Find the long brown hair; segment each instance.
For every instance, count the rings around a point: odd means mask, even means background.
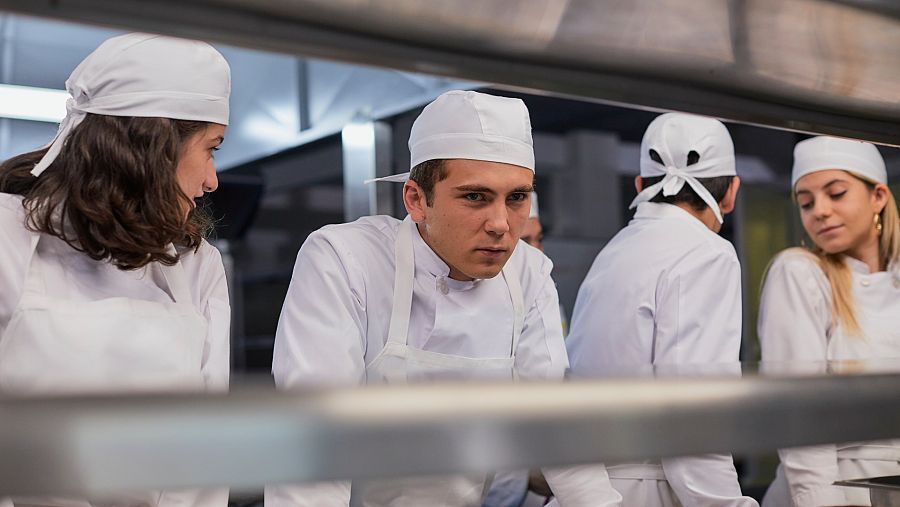
[[[152,262],[174,265],[180,257],[168,250],[169,244],[197,250],[211,227],[211,221],[201,209],[192,208],[192,199],[181,190],[176,179],[177,164],[188,140],[208,127],[208,123],[160,118],[123,117],[89,114],[72,132],[58,156],[43,174],[36,178],[30,172],[47,150],[40,150],[16,156],[0,164],[0,192],[21,195],[26,212],[26,226],[34,231],[58,237],[73,248],[98,261],[108,260],[122,270],[138,269]]]

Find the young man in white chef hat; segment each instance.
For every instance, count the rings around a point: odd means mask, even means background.
[[[647,372],[660,367],[735,364],[739,359],[741,332],[741,282],[739,261],[731,244],[718,235],[725,214],[733,210],[740,181],[736,175],[733,143],[725,126],[717,120],[689,114],[662,114],[649,125],[641,143],[640,176],[634,180],[639,194],[630,206],[637,209],[632,221],[601,250],[579,291],[567,344],[573,374],[583,376]],[[623,495],[623,506],[756,506],[756,501],[742,496],[731,455],[705,455],[607,467],[614,487]]]
[[[405,381],[450,373],[470,377],[513,378],[560,378],[568,365],[558,309],[558,297],[550,273],[553,265],[541,252],[518,242],[529,214],[534,175],[534,159],[529,114],[522,101],[469,91],[450,91],[425,107],[410,133],[411,172],[386,179],[404,182],[403,201],[409,215],[402,221],[386,216],[364,217],[352,223],[326,226],[310,235],[301,247],[277,330],[272,370],[278,387]],[[478,507],[486,487],[486,476],[455,476],[370,483],[353,487],[354,505],[441,505]],[[351,494],[349,481],[299,486],[268,487],[265,501],[268,506],[349,505]],[[606,481],[605,499],[592,495],[590,505],[615,505],[619,498]]]

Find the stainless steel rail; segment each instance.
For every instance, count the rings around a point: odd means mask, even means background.
[[[867,0],[728,0],[491,0],[460,0],[440,3],[411,0],[139,0],[0,0],[1,10],[185,36],[292,53],[498,83],[657,109],[681,110],[780,128],[851,136],[889,144],[900,144],[900,10],[889,1]]]
[[[796,445],[900,437],[900,375],[870,375],[846,377],[710,379],[654,381],[650,380],[581,381],[564,384],[472,384],[320,390],[287,394],[245,388],[224,396],[185,395],[0,401],[0,494],[99,494],[163,487],[227,485],[237,488],[258,488],[268,483],[340,478],[363,478],[599,461],[613,461],[717,451],[752,452]]]

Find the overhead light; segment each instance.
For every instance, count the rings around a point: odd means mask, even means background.
[[[69,95],[66,91],[61,90],[4,84],[0,84],[0,117],[57,123],[61,122],[66,114],[66,103]]]
[[[374,146],[375,140],[375,136],[374,123],[370,121],[354,121],[345,125],[342,130],[342,143],[347,147],[356,149],[363,148],[370,148]]]

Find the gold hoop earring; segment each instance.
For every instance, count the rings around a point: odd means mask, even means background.
[[[880,236],[882,234],[883,226],[881,220],[880,214],[876,213],[874,216],[873,220],[877,234]]]

